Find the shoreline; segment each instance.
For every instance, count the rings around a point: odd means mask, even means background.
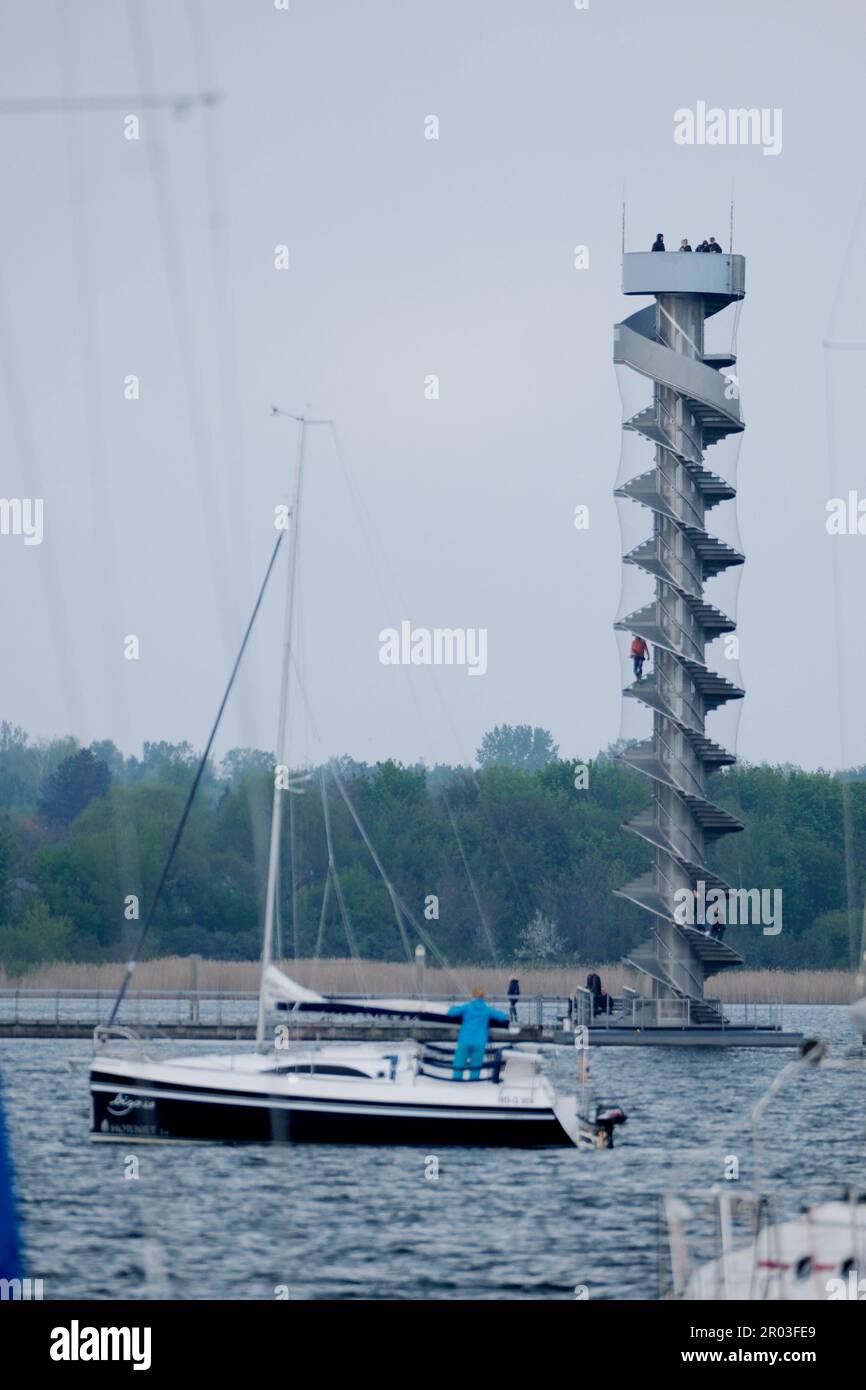
[[[600,974],[606,990],[619,995],[624,985],[635,986],[635,974],[619,963],[583,963],[569,967],[524,968],[519,963],[500,967],[464,965],[446,969],[425,967],[421,984],[416,965],[400,962],[335,959],[284,961],[280,967],[304,985],[325,992],[363,994],[403,993],[452,996],[467,994],[476,985],[492,996],[504,996],[511,975],[519,978],[522,997],[571,995],[591,971]],[[710,979],[706,995],[727,1003],[840,1004],[852,1003],[857,993],[855,973],[838,970],[743,970]],[[164,957],[139,963],[130,989],[145,990],[257,991],[260,962]],[[126,966],[122,962],[100,964],[57,962],[38,966],[22,975],[11,977],[0,967],[0,990],[83,990],[107,993],[118,988]]]

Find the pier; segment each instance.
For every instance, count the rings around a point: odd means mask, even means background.
[[[493,1041],[573,1046],[584,1039],[589,1046],[799,1046],[801,1034],[783,1031],[781,1005],[729,1004],[718,1028],[692,1023],[688,1004],[673,1006],[668,1000],[660,1004],[629,991],[613,1001],[613,1012],[593,1017],[591,996],[582,988],[572,996],[554,995],[522,996],[517,1003],[516,1031],[493,1029]],[[143,1039],[228,1042],[255,1039],[258,995],[251,991],[171,990],[128,991],[118,1023]],[[96,1026],[106,1021],[115,990],[21,988],[0,990],[0,1039],[90,1039]],[[295,1017],[285,1014],[282,1024],[297,1041],[396,1041],[408,1037],[425,1042],[456,1034],[454,1027],[323,1013]],[[508,1013],[510,1003],[506,997],[492,997],[490,1003]],[[425,999],[451,1003],[459,1002],[457,996],[425,995]],[[380,996],[370,995],[371,1005]]]

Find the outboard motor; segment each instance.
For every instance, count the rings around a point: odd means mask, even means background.
[[[614,1144],[614,1127],[626,1123],[627,1117],[622,1108],[618,1105],[606,1103],[599,1103],[596,1108],[594,1124],[595,1122],[599,1148],[612,1148]]]

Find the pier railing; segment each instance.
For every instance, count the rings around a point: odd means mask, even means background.
[[[609,1010],[596,1012],[593,994],[583,987],[575,992],[571,1025],[615,1030],[624,1026],[635,1028],[659,1027],[684,1029],[699,1026],[701,1020],[693,1016],[692,1000],[688,998],[654,998],[643,996],[630,989],[625,989],[622,996],[611,997]],[[740,1029],[783,1030],[783,1006],[777,1002],[729,1004],[715,997],[698,1001],[718,1011],[721,1017],[719,1030]]]
[[[524,995],[513,1001],[506,996],[491,996],[488,1002],[508,1015],[521,1032],[549,1040],[580,1026],[598,1030],[662,1028],[685,1029],[699,1025],[688,998],[651,999],[626,988],[620,996],[611,997],[611,1012],[595,1012],[592,993],[581,987],[572,995]],[[129,990],[117,1022],[131,1028],[160,1029],[188,1036],[244,1036],[255,1026],[258,996],[254,991],[182,990]],[[36,1036],[51,1030],[86,1033],[107,1020],[115,990],[0,988],[0,1033],[24,1036],[31,1025]],[[718,1000],[706,1000],[723,1014],[720,1029],[783,1029],[781,1004],[723,1004]],[[325,1027],[348,1036],[368,1022],[366,1014],[330,1013],[325,1005],[319,1013],[285,1014],[282,1021],[305,1028]],[[370,1017],[369,1024],[381,1032],[404,1030],[412,1020]],[[465,995],[406,994],[400,997],[452,1004],[465,1001]],[[393,995],[368,995],[371,1004]]]
[[[128,1026],[146,1025],[152,1027],[201,1026],[203,1033],[209,1028],[243,1028],[255,1024],[258,998],[255,991],[179,990],[144,989],[127,991],[118,1021]],[[0,988],[0,1025],[45,1025],[93,1027],[106,1020],[117,991],[108,990],[25,988]],[[573,1002],[569,996],[520,996],[514,1003],[504,995],[488,997],[491,1005],[510,1015],[522,1029],[556,1029],[572,1018]],[[365,1015],[330,1014],[325,1006],[320,1013],[305,1013],[302,1017],[306,1023],[320,1018],[333,1020],[334,1025],[363,1022]],[[401,998],[449,1003],[465,1002],[466,995],[402,994]],[[394,998],[392,994],[367,996],[372,1006],[378,999]],[[456,1027],[457,1019],[448,1022]]]

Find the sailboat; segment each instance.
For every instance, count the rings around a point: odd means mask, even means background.
[[[862,1299],[866,1286],[861,1277],[866,1266],[866,1190],[849,1186],[836,1198],[806,1205],[797,1216],[787,1218],[777,1213],[774,1198],[757,1183],[753,1190],[736,1191],[736,1184],[722,1183],[702,1195],[666,1194],[662,1202],[668,1243],[661,1262],[671,1270],[667,1297],[689,1301],[798,1301]],[[854,1057],[831,1060],[825,1042],[806,1043],[801,1057],[783,1068],[751,1113],[755,1168],[759,1179],[762,1166],[760,1126],[771,1101],[789,1081],[807,1072],[831,1069],[850,1071],[862,1082],[866,1059]],[[699,1262],[693,1258],[687,1233],[689,1219],[698,1214],[711,1215],[717,1249],[712,1259]],[[851,1021],[866,1043],[866,997],[851,1005]]]
[[[92,1139],[104,1141],[214,1140],[226,1141],[444,1145],[536,1147],[612,1147],[614,1128],[626,1118],[618,1106],[599,1106],[592,1120],[578,1112],[577,1098],[558,1095],[542,1068],[540,1050],[527,1046],[490,1045],[475,1079],[454,1079],[452,1046],[406,1039],[394,1043],[330,1044],[292,1049],[158,1059],[96,1056],[91,1067]],[[318,1010],[353,1005],[359,1013],[382,1013],[374,1002],[320,996]],[[284,993],[301,988],[274,967],[268,968],[267,985]],[[429,1013],[416,1008],[415,1017],[429,1020]]]
[[[585,1098],[558,1095],[544,1069],[539,1048],[494,1041],[475,1072],[456,1071],[453,1046],[410,1039],[384,1043],[281,1046],[288,1029],[266,1032],[270,1015],[355,1013],[452,1027],[447,1004],[409,999],[381,999],[321,994],[292,980],[273,961],[279,876],[282,813],[287,781],[274,777],[256,1043],[254,1051],[155,1059],[140,1049],[133,1055],[112,1055],[112,1043],[132,1036],[115,1021],[175,851],[282,540],[280,536],[152,902],[107,1025],[97,1028],[90,1075],[91,1138],[106,1142],[223,1141],[515,1146],[520,1147],[574,1146],[612,1147],[615,1128],[627,1118],[618,1105],[599,1104],[590,1119]],[[307,427],[320,422],[297,416],[299,427],[290,552],[287,571],[277,745],[277,767],[287,766],[287,723],[300,515]],[[382,865],[359,822],[359,827],[381,873]]]

